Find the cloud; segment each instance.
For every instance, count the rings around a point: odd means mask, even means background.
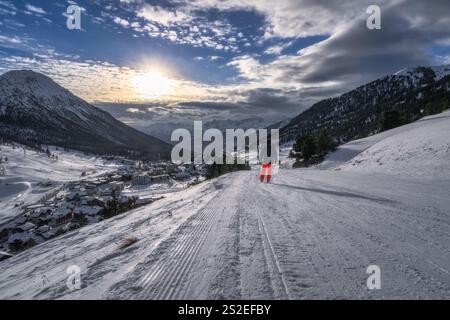
[[[26,10],[28,10],[30,12],[40,14],[46,14],[46,11],[43,9],[39,7],[33,5],[27,4],[25,6]]]
[[[14,4],[8,1],[5,1],[1,0],[0,3],[0,15],[4,15],[13,16],[17,14],[17,9],[14,5]]]
[[[272,55],[280,55],[282,52],[293,44],[293,40],[289,42],[280,44],[272,46],[268,48],[264,51],[265,54]]]
[[[224,11],[235,11],[242,10],[259,12],[265,16],[267,23],[265,27],[266,38],[272,37],[293,38],[329,34],[334,32],[336,27],[353,19],[364,14],[367,7],[371,4],[377,4],[382,5],[400,1],[398,0],[354,0],[340,1],[318,0],[260,0],[256,1],[252,0],[178,0],[177,3],[182,6],[191,10],[204,10],[208,8]]]
[[[0,35],[0,44],[3,43],[18,44],[22,44],[23,42],[23,40],[17,37],[8,37]]]
[[[151,22],[155,22],[162,25],[167,26],[174,25],[172,24],[186,22],[193,20],[191,16],[184,12],[179,10],[168,10],[161,7],[156,6],[152,6],[148,4],[144,4],[140,10],[138,11],[137,16],[145,19]]]
[[[127,108],[126,111],[130,113],[145,113],[145,111],[143,111],[137,108]]]
[[[208,59],[208,60],[213,61],[217,61],[221,59],[223,59],[223,57],[214,55],[213,56],[209,56]]]
[[[264,71],[262,66],[257,59],[250,55],[245,55],[234,58],[231,62],[227,63],[227,66],[235,67],[239,71],[240,77],[250,80],[256,80],[264,78]]]
[[[132,27],[136,32],[147,35],[153,38],[162,38],[180,44],[186,44],[195,47],[204,47],[222,51],[237,52],[239,49],[239,42],[248,41],[237,36],[237,30],[231,26],[232,25],[223,19],[215,20],[209,20],[206,16],[206,12],[201,12],[189,6],[175,6],[165,7],[158,5],[153,5],[139,1],[134,1],[126,4],[134,6],[135,18],[143,20],[142,23],[135,22]],[[107,13],[103,12],[104,17],[110,16],[114,22],[120,24],[119,20]],[[122,27],[129,27],[125,22]]]
[[[114,20],[113,18],[114,23],[118,24],[124,27],[126,27],[130,26],[130,23],[126,20],[122,18],[116,16],[115,18],[114,16]]]
[[[436,57],[429,54],[428,49],[443,39],[448,39],[450,32],[444,25],[450,25],[450,20],[445,9],[449,9],[449,2],[443,1],[436,1],[437,9],[429,10],[424,2],[416,1],[400,2],[383,10],[382,17],[382,30],[367,30],[364,16],[344,24],[340,24],[329,38],[306,48],[293,55],[282,55],[264,64],[257,56],[246,55],[237,57],[227,64],[238,71],[241,78],[260,83],[261,87],[281,88],[287,91],[292,89],[301,91],[311,87],[321,87],[327,91],[332,87],[337,88],[343,92],[365,83],[409,66],[436,64]]]

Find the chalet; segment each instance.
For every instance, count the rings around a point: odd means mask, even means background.
[[[29,217],[29,218],[36,219],[49,214],[52,212],[52,208],[50,207],[44,207],[33,210],[30,214]]]
[[[183,180],[189,178],[190,176],[190,174],[185,170],[178,172],[174,174],[174,177],[179,180]]]
[[[158,176],[164,174],[166,171],[162,168],[152,168],[149,173],[149,175],[154,176]]]
[[[69,194],[66,198],[67,201],[79,201],[82,197],[86,197],[88,195],[86,191],[74,191],[70,193]]]
[[[105,208],[99,207],[95,207],[97,206],[92,207],[88,206],[80,206],[82,207],[77,207],[74,211],[74,215],[76,216],[80,215],[87,216],[95,216],[101,214],[104,209]]]
[[[152,181],[151,177],[147,175],[136,175],[132,177],[132,184],[135,185],[147,185],[151,183]]]
[[[154,176],[151,177],[152,183],[161,183],[169,181],[170,178],[169,175],[165,174],[162,175]]]
[[[37,230],[38,232],[42,234],[47,232],[51,229],[48,225],[44,225],[40,227]]]
[[[99,194],[101,197],[105,197],[112,196],[113,194],[113,190],[108,186],[102,186],[97,189],[98,196]]]
[[[49,225],[54,227],[57,226],[70,222],[73,218],[73,210],[69,208],[61,208],[49,215]]]
[[[55,236],[56,236],[56,231],[52,229],[50,229],[50,230],[44,233],[41,233],[41,236],[46,240],[47,240]]]
[[[7,242],[11,250],[19,250],[33,245],[35,243],[34,242],[31,237],[31,233],[27,231],[25,232],[15,233],[13,234],[9,237]]]
[[[131,207],[135,204],[138,197],[121,196],[119,200],[119,205],[123,207]]]
[[[15,228],[15,232],[19,233],[29,231],[34,228],[35,228],[35,224],[34,224],[30,222],[26,222],[25,224],[20,225]]]
[[[174,164],[170,163],[166,165],[165,171],[169,174],[171,174],[177,171],[178,170],[178,166]]]
[[[18,225],[23,224],[27,221],[27,217],[23,216],[20,217],[14,220],[14,223]]]
[[[74,230],[79,228],[82,226],[78,223],[73,221],[71,222],[70,222],[63,226],[61,229],[63,232],[66,232]]]
[[[123,182],[113,182],[109,184],[109,187],[114,191],[119,192],[123,191],[124,187],[125,186]]]
[[[81,205],[86,206],[92,206],[105,207],[106,205],[105,201],[97,197],[90,196],[85,198],[81,201]]]

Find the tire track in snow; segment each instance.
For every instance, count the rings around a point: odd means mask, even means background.
[[[268,267],[271,263],[272,266],[268,268],[271,274],[272,284],[272,288],[275,295],[275,299],[286,299],[290,300],[292,299],[282,270],[278,259],[269,235],[267,231],[267,228],[257,206],[254,206],[257,215],[258,221],[258,228],[260,233],[263,237],[263,250],[266,259]],[[281,285],[273,285],[277,282],[281,282]],[[278,290],[281,286],[282,291]]]
[[[220,194],[210,199],[199,211],[190,217],[182,224],[148,256],[144,262],[134,270],[129,281],[124,282],[112,290],[110,296],[114,297],[121,296],[125,299],[178,299],[188,288],[185,284],[189,281],[185,281],[188,274],[195,273],[195,266],[199,263],[198,255],[213,227],[224,202],[220,198]],[[222,183],[224,179],[218,179],[216,184]]]
[[[247,204],[250,210],[254,212],[257,222],[258,233],[261,235],[263,253],[269,273],[272,290],[275,299],[286,299],[291,300],[292,298],[288,287],[286,281],[284,272],[280,264],[280,262],[268,231],[267,226],[261,214],[259,206],[261,203],[265,204],[267,200],[258,189],[263,186],[263,185],[253,180],[254,186],[247,187],[245,191],[249,193],[246,197]]]
[[[197,255],[207,236],[211,230],[211,222],[216,216],[217,211],[211,208],[206,208],[187,221],[168,239],[163,243],[160,246],[153,255],[156,262],[153,264],[140,284],[143,285],[142,291],[137,294],[137,299],[170,299],[180,291],[179,285],[184,275],[190,270]]]
[[[291,220],[287,213],[292,211],[287,208],[286,203],[280,203],[279,199],[273,192],[269,192],[266,187],[260,190],[265,199],[270,199],[268,208],[274,208],[270,216],[272,228],[278,227],[277,232],[283,237],[280,239],[275,239],[275,245],[283,254],[280,259],[286,271],[286,279],[296,298],[302,298],[306,297],[310,298],[323,296],[324,289],[332,297],[337,297],[340,292],[346,287],[346,282],[342,277],[337,277],[340,273],[339,270],[333,268],[330,273],[330,258],[335,255],[328,246],[323,245],[324,240],[321,236],[326,231],[321,228],[317,228],[313,217],[304,212],[303,217],[307,219],[306,223],[297,223]],[[330,275],[334,277],[333,281],[330,281]],[[275,211],[274,205],[278,205]],[[284,211],[279,209],[284,207]],[[298,280],[302,277],[302,281]]]

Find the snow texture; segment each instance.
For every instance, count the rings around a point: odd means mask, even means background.
[[[166,194],[164,199],[122,215],[68,233],[32,248],[0,263],[0,299],[291,299],[450,299],[450,189],[448,161],[449,123],[448,112],[401,128],[343,146],[328,159],[328,167],[342,170],[286,169],[282,166],[272,184],[258,183],[257,170],[235,172],[181,191]],[[81,289],[72,291],[66,286],[67,268],[77,264],[81,269]],[[381,268],[381,290],[368,290],[366,270],[372,264]],[[383,165],[375,164],[379,158]]]

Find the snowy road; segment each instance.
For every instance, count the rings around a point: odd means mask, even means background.
[[[273,184],[259,184],[255,171],[235,173],[219,180],[213,186],[220,191],[198,211],[192,215],[152,251],[138,265],[119,282],[112,286],[102,297],[112,299],[248,299],[389,298],[450,298],[450,181],[418,180],[387,176],[335,171],[301,170],[281,170]],[[382,290],[367,290],[367,266],[376,264],[381,268]]]

